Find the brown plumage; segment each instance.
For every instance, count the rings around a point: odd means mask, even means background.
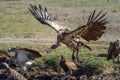
[[[25,77],[13,69],[8,66],[8,64],[3,62],[3,63],[0,64],[0,67],[2,67],[6,69],[7,73],[7,80],[27,80]]]
[[[114,59],[117,58],[119,63],[120,51],[120,40],[118,40],[114,42],[110,42],[110,44],[108,50],[107,60],[112,59],[113,59],[113,63],[114,61]]]
[[[42,55],[37,51],[30,49],[26,48],[22,48],[18,50],[24,50],[30,52],[30,54],[27,54],[29,58],[34,60],[34,59],[42,57]]]
[[[74,30],[69,30],[69,29],[59,25],[54,21],[48,12],[47,8],[45,6],[45,9],[42,8],[40,4],[38,8],[36,5],[30,5],[30,8],[29,9],[33,16],[41,23],[49,26],[54,29],[57,33],[58,34],[57,39],[57,43],[50,48],[54,49],[57,48],[60,44],[61,41],[64,44],[73,51],[72,58],[74,62],[75,55],[74,57],[74,53],[76,52],[76,56],[77,60],[79,60],[78,55],[79,48],[83,46],[84,47],[89,48],[87,49],[91,50],[91,48],[82,42],[81,43],[80,38],[82,38],[89,42],[89,41],[93,40],[94,41],[98,40],[104,33],[106,28],[106,26],[105,26],[107,22],[105,17],[106,13],[102,14],[102,11],[100,11],[95,17],[96,11],[95,9],[93,12],[93,14],[92,12],[88,19],[87,24],[86,24],[82,26],[80,26]]]
[[[34,60],[34,59],[42,57],[42,55],[37,51],[31,49],[18,46],[17,47],[13,47],[8,50],[10,52],[17,52],[18,53],[19,51],[20,55],[22,53],[26,54],[29,58],[30,59]]]
[[[5,62],[9,60],[10,60],[10,56],[6,51],[2,50],[0,50],[0,63]]]
[[[61,59],[59,63],[62,69],[67,73],[72,75],[72,73],[78,69],[79,65],[78,65],[71,61],[66,60],[62,55],[61,58]]]
[[[37,51],[30,49],[17,46],[18,47],[12,47],[7,50],[10,52],[15,52],[15,54],[12,58],[12,60],[18,64],[20,68],[21,73],[24,74],[27,72],[27,68],[33,65],[34,63],[35,65],[35,61],[33,61],[37,58],[39,58],[43,56]]]

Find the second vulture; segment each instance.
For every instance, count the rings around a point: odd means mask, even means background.
[[[8,52],[15,52],[14,56],[10,59],[12,60],[18,64],[20,68],[20,72],[23,74],[25,74],[27,70],[27,68],[36,63],[35,62],[34,60],[37,58],[39,58],[43,56],[37,51],[30,49],[18,46],[16,47],[12,47],[8,49]]]

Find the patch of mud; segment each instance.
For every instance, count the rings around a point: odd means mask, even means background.
[[[63,72],[57,72],[52,69],[44,68],[39,68],[33,67],[35,68],[30,69],[27,75],[24,76],[29,80],[119,80],[120,78],[120,67],[113,67],[109,69],[107,69],[101,74],[95,74],[91,76],[87,76],[86,74],[82,75],[76,74],[80,76],[73,75],[69,75]],[[4,74],[6,74],[6,71],[2,70],[0,70],[0,80],[4,80],[8,77]]]

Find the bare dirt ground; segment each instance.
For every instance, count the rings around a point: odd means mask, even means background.
[[[104,73],[98,74],[92,74],[91,76],[86,74],[81,74],[84,73],[80,70],[77,71],[72,74],[74,75],[69,75],[63,72],[57,72],[52,69],[44,68],[40,68],[36,67],[36,69],[34,66],[34,70],[32,69],[28,71],[30,72],[26,75],[24,76],[29,80],[119,80],[120,78],[120,67],[113,67],[104,71]],[[0,80],[6,80],[7,76],[6,75],[5,76],[6,72],[5,70],[0,70]]]

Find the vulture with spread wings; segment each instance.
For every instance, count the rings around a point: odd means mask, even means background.
[[[106,13],[102,14],[102,10],[97,14],[96,15],[96,10],[93,11],[90,15],[88,19],[87,24],[80,26],[76,29],[74,30],[69,30],[69,29],[62,26],[58,25],[48,12],[47,8],[46,7],[43,9],[40,4],[38,7],[35,5],[31,5],[31,3],[29,8],[28,8],[29,10],[36,19],[42,24],[48,25],[49,26],[54,29],[57,33],[57,40],[56,44],[55,44],[50,47],[53,49],[57,48],[60,44],[60,42],[64,44],[73,51],[72,58],[74,62],[75,58],[77,58],[77,60],[79,60],[78,55],[79,48],[83,46],[84,47],[89,48],[87,49],[91,50],[91,48],[82,42],[81,43],[80,38],[82,38],[89,42],[90,41],[92,40],[95,41],[101,37],[105,31],[106,27],[105,24],[106,26],[107,21],[105,17]],[[75,55],[76,52],[76,56]]]
[[[35,61],[33,61],[37,58],[39,58],[43,56],[37,51],[31,49],[18,46],[14,47],[12,47],[8,49],[8,52],[15,52],[14,56],[10,59],[12,60],[18,64],[20,68],[20,70],[22,74],[26,73],[28,67],[33,66],[31,65],[35,64]]]

